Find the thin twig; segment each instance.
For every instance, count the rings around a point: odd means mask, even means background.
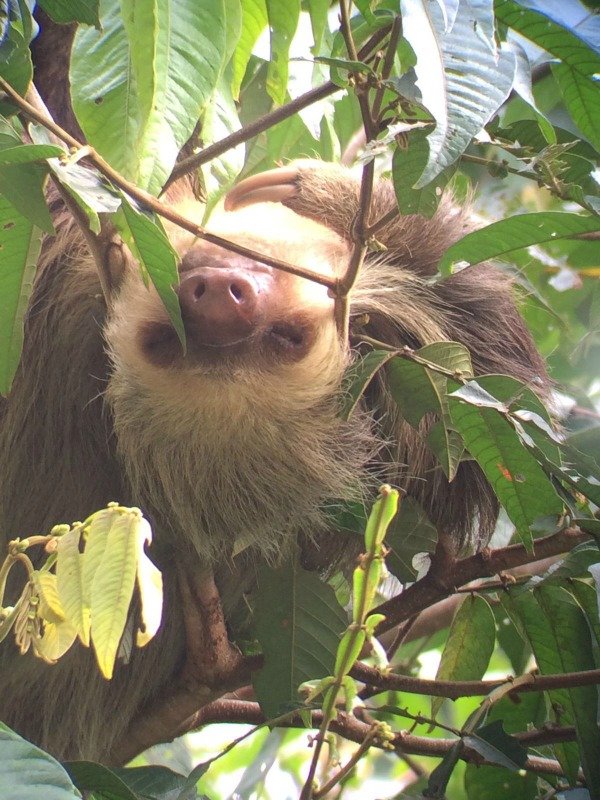
[[[126,179],[109,165],[94,149],[86,145],[85,155],[108,180],[146,208],[169,220],[197,237],[248,258],[320,284],[325,286],[335,294],[338,286],[337,279],[322,275],[316,272],[282,261],[206,231],[203,227],[187,219],[159,200]],[[22,113],[44,126],[70,146],[78,150],[82,149],[84,146],[47,116],[36,109],[19,95],[4,79],[0,78],[0,86]]]
[[[204,148],[200,152],[185,159],[176,164],[165,186],[165,190],[176,180],[186,174],[191,172],[227,151],[251,139],[302,110],[340,90],[338,85],[329,81],[318,87],[315,87],[286,104],[277,108],[220,140]],[[390,29],[388,25],[374,33],[358,54],[358,59],[363,61],[384,40]]]

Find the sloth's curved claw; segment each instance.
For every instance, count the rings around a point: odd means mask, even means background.
[[[297,194],[297,182],[300,170],[295,166],[288,166],[267,171],[250,177],[243,180],[229,191],[225,198],[224,207],[227,212],[258,202],[284,202]]]

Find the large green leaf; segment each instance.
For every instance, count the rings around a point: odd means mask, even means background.
[[[39,0],[39,4],[50,17],[57,22],[64,24],[72,22],[79,22],[95,26],[99,26],[98,8],[98,0]]]
[[[222,0],[173,0],[143,9],[131,0],[102,0],[100,7],[102,30],[80,28],[75,38],[71,67],[71,80],[74,110],[89,142],[119,171],[142,187],[157,194],[168,176],[180,149],[190,136],[202,111],[212,94],[221,70],[226,44],[226,22]]]
[[[44,800],[72,800],[80,796],[62,766],[51,756],[16,734],[0,721],[0,797],[4,800],[32,800],[43,797]]]
[[[124,195],[122,206],[124,224],[119,225],[121,232],[151,279],[167,311],[179,338],[183,345],[185,341],[185,335],[179,302],[174,290],[179,281],[178,268],[179,258],[169,241],[159,222],[136,210]]]
[[[338,644],[348,622],[346,614],[337,601],[333,590],[314,573],[308,572],[293,564],[287,564],[276,570],[265,567],[259,571],[259,586],[255,608],[255,633],[261,644],[264,656],[264,667],[253,676],[254,688],[265,716],[272,718],[296,706],[299,702],[297,690],[301,683],[333,674]]]
[[[258,38],[268,24],[267,11],[265,0],[241,0],[242,20],[242,28],[235,52],[232,58],[232,74],[231,89],[234,99],[238,98],[241,85],[252,52]]]
[[[562,586],[542,585],[533,591],[533,603],[531,593],[523,593],[515,598],[514,605],[518,611],[532,647],[541,674],[554,674],[595,669],[595,663],[589,629],[584,614],[573,596]],[[560,710],[560,724],[575,724],[581,762],[592,797],[599,797],[600,789],[600,732],[597,725],[598,690],[597,686],[582,686],[550,692],[554,707]],[[577,765],[573,763],[572,753],[567,753],[567,764],[561,757],[561,748],[556,749],[563,766],[568,766],[570,778],[574,779]]]
[[[267,91],[276,104],[284,103],[287,91],[289,63],[289,49],[298,24],[300,11],[300,0],[266,0],[266,5],[271,37],[271,53],[267,79]]]
[[[0,393],[8,393],[19,362],[23,340],[24,317],[32,290],[37,260],[41,246],[41,231],[17,211],[5,197],[0,196],[0,248],[2,252],[2,263],[0,271]]]
[[[447,31],[442,12],[438,4],[417,0],[401,0],[403,33],[417,56],[417,83],[424,104],[435,119],[436,127],[429,137],[429,158],[422,175],[415,185],[419,189],[431,181],[462,154],[472,139],[489,120],[508,96],[512,87],[515,70],[515,56],[508,50],[497,51],[493,37],[491,4],[460,3],[451,30]]]
[[[54,233],[52,221],[44,196],[44,188],[47,172],[46,166],[34,163],[24,163],[20,164],[7,164],[0,166],[0,193],[25,217],[34,225],[47,233]]]
[[[479,402],[476,397],[470,398],[470,383],[448,397],[452,423],[462,436],[468,450],[482,468],[498,498],[527,544],[531,546],[530,525],[539,517],[562,513],[563,505],[550,481],[534,457],[523,445],[516,431],[500,410]]]
[[[478,680],[483,676],[488,666],[495,644],[495,622],[493,613],[487,601],[480,595],[468,595],[463,601],[454,617],[436,675],[436,680],[442,681],[453,680]],[[436,716],[445,698],[435,696],[432,700],[432,717]]]
[[[597,81],[597,76],[600,71],[600,57],[582,39],[539,11],[525,8],[512,0],[496,0],[495,7],[497,18],[560,60],[561,63],[553,67],[567,107],[577,125],[600,152],[600,88]]]
[[[537,213],[516,215],[489,225],[466,236],[446,251],[438,267],[442,273],[448,272],[453,263],[465,261],[468,266],[490,259],[506,256],[514,251],[531,245],[573,238],[585,233],[600,231],[600,216],[586,216],[560,212],[541,212]]]

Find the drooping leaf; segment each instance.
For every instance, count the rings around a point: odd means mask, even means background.
[[[82,642],[85,646],[89,646],[90,638],[90,605],[86,601],[83,580],[83,556],[80,552],[80,540],[82,529],[79,525],[58,539],[56,572],[58,593],[66,618],[73,626]]]
[[[267,25],[268,20],[265,0],[241,0],[242,20],[242,26],[240,36],[232,60],[232,72],[231,91],[234,98],[238,100],[241,84],[254,46],[258,38]]]
[[[492,16],[491,4],[460,3],[451,30],[447,31],[443,15],[438,5],[418,0],[401,0],[403,33],[417,56],[417,85],[421,92],[423,103],[435,119],[436,127],[429,137],[429,159],[421,177],[415,186],[421,189],[456,160],[464,151],[472,139],[488,121],[506,99],[512,87],[515,70],[514,54],[504,50],[497,52],[490,23]]]
[[[454,617],[436,675],[436,680],[478,680],[483,676],[488,666],[495,645],[495,623],[492,611],[487,601],[480,595],[468,595],[463,601]],[[432,702],[432,717],[436,716],[443,702],[443,697],[433,697]]]
[[[36,264],[41,245],[41,231],[19,213],[15,207],[4,197],[0,197],[0,247],[2,254],[2,270],[0,270],[0,393],[5,393],[9,390],[19,362],[23,340],[24,317],[32,290]]]
[[[181,342],[185,344],[185,333],[178,299],[174,289],[179,280],[178,268],[179,256],[170,243],[159,221],[155,221],[147,215],[135,209],[129,200],[123,195],[122,209],[125,226],[121,225],[121,232],[151,279],[169,315],[170,319]]]
[[[512,0],[496,0],[495,9],[497,18],[560,60],[560,64],[553,66],[565,103],[575,122],[596,148],[600,151],[600,90],[596,77],[600,71],[600,56],[573,32],[567,29],[554,20],[537,10],[526,8]]]
[[[556,674],[595,668],[595,664],[589,629],[581,609],[571,594],[563,586],[541,585],[532,592],[509,592],[513,608],[518,614],[528,637],[540,671],[544,675]],[[562,725],[575,724],[578,748],[569,743],[563,743],[555,746],[557,756],[570,779],[574,781],[580,758],[590,789],[597,792],[600,775],[600,763],[596,757],[600,749],[600,734],[596,722],[596,710],[598,702],[598,690],[596,686],[583,686],[567,689],[552,690],[549,694],[557,721]]]
[[[141,10],[129,1],[121,5],[113,0],[102,0],[100,7],[101,30],[79,28],[75,38],[71,66],[71,80],[74,110],[87,139],[113,167],[140,186],[155,194],[159,192],[170,172],[180,149],[190,136],[202,110],[212,94],[220,72],[226,43],[225,17],[222,0],[184,0],[175,4],[159,4],[153,9]]]
[[[110,524],[108,528],[106,545],[92,582],[90,615],[91,623],[91,637],[100,670],[106,678],[112,677],[119,644],[123,634],[127,620],[135,582],[139,549],[139,539],[145,537],[144,522],[139,511],[134,509],[115,508],[106,510],[110,512]],[[92,519],[88,536],[94,536],[94,519]],[[106,520],[103,516],[100,524],[104,530]]]
[[[266,4],[271,40],[271,49],[267,79],[267,90],[270,96],[276,104],[282,104],[285,99],[288,81],[289,49],[298,24],[300,12],[300,0],[266,0]]]
[[[438,267],[443,274],[449,271],[453,263],[464,263],[471,265],[490,259],[507,256],[516,250],[536,244],[574,238],[581,234],[600,230],[600,217],[579,215],[560,212],[542,212],[538,213],[516,215],[489,225],[469,234],[447,250]]]
[[[462,738],[466,745],[474,749],[488,761],[505,767],[510,770],[517,770],[523,768],[527,759],[527,752],[517,739],[507,734],[504,729],[501,720],[497,720],[477,729],[475,733]]]
[[[563,505],[549,479],[534,457],[522,444],[515,430],[503,414],[496,409],[466,402],[460,397],[462,389],[448,397],[452,421],[463,438],[467,449],[483,470],[495,493],[527,545],[531,547],[530,525],[539,517],[562,513]]]
[[[306,681],[332,675],[340,637],[347,625],[346,614],[337,602],[333,590],[314,573],[308,572],[293,564],[288,564],[276,570],[264,568],[259,571],[259,585],[255,608],[255,633],[260,642],[264,656],[264,666],[253,678],[253,684],[263,712],[269,719],[298,704],[298,686]]]
[[[46,800],[73,800],[81,796],[74,786],[62,766],[48,754],[19,736],[5,725],[0,722],[0,796],[5,800],[31,800],[35,797],[42,797]]]
[[[390,525],[386,538],[386,546],[391,550],[386,558],[386,564],[391,572],[402,582],[414,581],[418,571],[413,565],[413,557],[420,553],[430,553],[434,552],[438,536],[436,528],[416,501],[409,497],[405,497],[400,504],[397,515]]]
[[[66,24],[72,22],[79,22],[97,27],[99,26],[98,5],[98,0],[40,0],[39,4],[48,15],[56,22],[62,24]]]
[[[395,351],[379,350],[373,350],[355,360],[345,372],[341,394],[342,399],[340,412],[340,416],[344,419],[348,419],[354,410],[360,398],[376,373],[395,355]]]

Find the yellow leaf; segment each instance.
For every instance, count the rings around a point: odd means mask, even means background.
[[[91,636],[100,670],[106,678],[111,679],[120,642],[126,625],[136,577],[138,548],[138,532],[142,519],[141,512],[137,509],[128,509],[114,506],[105,511],[99,521],[102,528],[108,525],[106,546],[95,571],[91,591]],[[95,518],[91,518],[89,538],[95,535]]]
[[[76,628],[66,620],[57,623],[46,622],[44,628],[44,632],[42,636],[33,640],[33,645],[35,652],[47,662],[53,663],[61,657],[72,645],[76,638],[77,634]]]
[[[89,605],[85,603],[82,576],[82,556],[79,550],[80,537],[82,530],[82,526],[77,526],[66,534],[58,538],[56,571],[58,595],[64,611],[65,617],[75,628],[83,644],[89,647],[90,637],[90,612]]]
[[[47,571],[35,571],[32,575],[35,587],[40,599],[40,603],[37,611],[38,615],[47,622],[59,623],[65,620],[65,613],[58,594],[57,581],[56,575]]]

